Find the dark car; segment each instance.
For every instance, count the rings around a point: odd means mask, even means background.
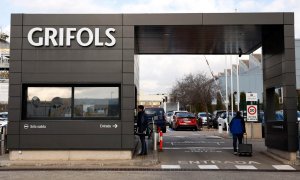
[[[222,113],[226,112],[226,110],[215,110],[213,113],[212,117],[209,119],[208,120],[207,125],[208,123],[208,127],[212,127],[217,129],[218,127],[218,119]]]
[[[163,133],[166,133],[166,126],[167,124],[165,116],[165,112],[163,108],[145,108],[145,116],[149,124],[150,123],[152,122],[152,118],[154,118],[154,116],[157,116],[157,120],[156,118],[154,123],[158,126],[156,127],[161,129]]]

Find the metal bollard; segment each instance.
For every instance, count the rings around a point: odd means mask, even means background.
[[[218,124],[218,131],[220,134],[224,132],[223,131],[222,124]]]
[[[156,126],[154,122],[154,118],[152,118],[153,133],[153,140],[154,146],[153,147],[154,151],[157,151],[157,139]]]

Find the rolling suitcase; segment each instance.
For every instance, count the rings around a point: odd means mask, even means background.
[[[238,149],[238,154],[241,156],[245,155],[246,156],[252,156],[252,144],[248,144],[247,141],[247,133],[246,136],[246,142],[244,142],[244,137],[242,141],[243,141],[242,144],[239,144]]]

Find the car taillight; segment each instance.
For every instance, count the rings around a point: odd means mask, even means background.
[[[180,123],[184,123],[184,120],[182,118],[178,118],[178,122]]]
[[[196,119],[192,119],[191,121],[192,123],[196,123]]]

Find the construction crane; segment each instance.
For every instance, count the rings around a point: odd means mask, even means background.
[[[205,55],[204,56],[204,57],[209,68],[209,70],[211,74],[216,85],[217,86],[218,86],[217,79],[213,74],[213,72]],[[222,102],[226,102],[225,101],[220,88],[218,88],[218,93],[219,91],[222,101]]]

